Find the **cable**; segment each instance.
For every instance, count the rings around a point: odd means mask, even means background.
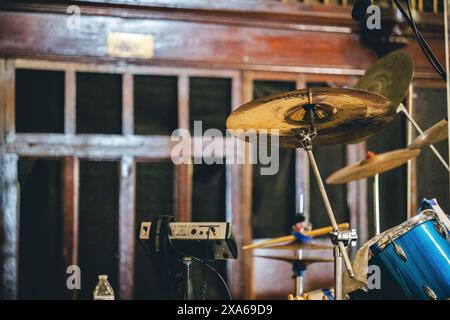
[[[207,257],[208,249],[208,244],[210,235],[210,231],[213,231],[214,226],[209,226],[208,228],[207,235],[207,239],[205,243],[205,248],[203,261],[202,276],[202,283],[201,292],[200,296],[202,300],[205,300],[207,292],[206,273],[206,267],[205,265]]]
[[[398,0],[393,0],[405,19],[413,30],[415,34],[417,40],[424,54],[440,77],[446,82],[446,72],[442,65],[436,57],[432,50],[418,29],[411,12],[411,5],[410,0],[406,0],[408,8],[408,14],[406,11]]]
[[[230,291],[226,282],[222,276],[217,270],[207,263],[205,261],[204,265],[218,277],[222,283],[224,288],[225,288],[227,294],[228,300],[232,300],[231,292]],[[203,263],[203,260],[199,258],[185,253],[177,249],[172,242],[170,238],[169,239],[169,243],[171,246],[176,252],[182,256],[190,256],[190,257],[198,262]]]
[[[420,33],[418,29],[414,19],[413,18],[410,0],[407,0],[407,7],[410,18],[412,23],[412,27],[413,29],[420,46],[421,46],[422,50],[426,51],[426,53],[427,57],[432,64],[432,65],[435,69],[440,75],[445,77],[445,71],[440,63],[435,56],[435,55],[431,49],[423,38],[419,37]]]

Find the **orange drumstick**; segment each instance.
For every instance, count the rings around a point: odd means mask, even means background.
[[[291,241],[295,241],[296,237],[293,235],[287,235],[289,236],[284,236],[276,238],[271,239],[264,241],[243,246],[243,250],[246,250],[259,248],[267,246],[273,244]],[[333,231],[333,227],[329,226],[330,227],[325,227],[309,231],[303,231],[302,233],[307,236],[314,237],[325,235]],[[348,224],[350,223],[340,223],[342,224],[338,224],[338,228],[341,229],[348,229],[350,225]]]

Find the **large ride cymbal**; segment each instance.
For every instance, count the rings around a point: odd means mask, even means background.
[[[258,255],[254,255],[254,257],[264,258],[283,261],[291,263],[295,262],[299,262],[303,263],[307,265],[315,263],[323,263],[332,262],[335,260],[331,258],[313,257],[304,257],[300,259],[299,257],[295,256],[276,256]]]
[[[296,148],[301,147],[301,143],[295,136],[295,129],[309,127],[309,119],[304,107],[310,105],[315,105],[314,112],[314,119],[317,135],[313,142],[315,146],[322,145],[342,144],[360,140],[373,134],[393,119],[395,115],[395,108],[389,99],[377,94],[361,90],[337,88],[313,88],[297,90],[269,96],[246,103],[231,113],[227,120],[227,128],[239,138],[249,140],[248,137],[268,130],[271,136],[279,136],[280,147],[289,148]],[[277,133],[270,130],[280,130]]]
[[[410,56],[402,51],[394,51],[375,62],[360,79],[354,88],[360,89],[379,94],[389,99],[393,102],[394,107],[397,107],[403,100],[406,95],[413,76],[413,62]]]
[[[439,142],[444,140],[448,138],[448,120],[444,119],[431,127],[420,135],[416,137],[408,147],[408,149],[421,149],[425,147]]]
[[[358,163],[352,164],[336,171],[327,178],[326,182],[329,184],[337,184],[344,183],[369,177],[395,168],[402,165],[412,158],[416,157],[420,154],[420,150],[416,149],[402,149],[376,155],[371,154],[371,156]]]

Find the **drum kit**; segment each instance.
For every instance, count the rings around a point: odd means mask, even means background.
[[[294,293],[289,295],[290,300],[318,299],[323,300],[351,298],[372,299],[404,298],[415,299],[450,299],[450,221],[435,202],[428,202],[421,213],[400,225],[384,232],[380,231],[379,196],[379,174],[398,167],[418,156],[423,148],[430,147],[448,171],[448,165],[433,145],[448,138],[447,119],[442,120],[424,132],[419,127],[402,103],[412,80],[413,66],[411,58],[402,51],[395,51],[378,60],[365,74],[353,88],[308,88],[269,96],[246,103],[231,113],[227,120],[227,129],[238,138],[249,141],[249,136],[262,132],[270,134],[270,143],[278,142],[280,148],[301,148],[306,152],[320,192],[331,226],[315,230],[297,229],[290,235],[244,246],[244,250],[260,248],[276,250],[295,250],[298,254],[294,256],[263,256],[264,258],[280,260],[291,263],[293,267]],[[375,237],[359,249],[352,265],[347,249],[351,245],[355,245],[357,234],[355,229],[350,229],[348,224],[338,225],[313,153],[313,147],[329,145],[361,142],[384,127],[400,113],[404,114],[420,134],[407,148],[379,154],[368,152],[367,157],[359,162],[347,166],[331,174],[325,181],[329,184],[338,184],[373,177]],[[308,294],[303,292],[303,276],[307,266],[313,263],[335,262],[334,288],[317,290]],[[380,267],[383,289],[367,294],[367,270],[370,263]],[[302,255],[305,250],[322,250],[333,249],[334,260],[319,258],[307,258]],[[332,246],[313,243],[312,238],[329,234]],[[347,287],[343,289],[343,278],[346,283],[362,284],[354,288],[365,294],[352,294]],[[342,271],[342,261],[347,272]]]

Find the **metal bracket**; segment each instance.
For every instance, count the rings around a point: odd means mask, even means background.
[[[396,243],[392,239],[391,237],[388,237],[390,242],[392,243],[394,251],[405,263],[407,260],[407,256],[402,247]]]
[[[346,247],[350,245],[355,246],[356,245],[356,241],[358,238],[356,229],[351,229],[347,230],[343,230],[331,231],[330,236],[331,240],[334,245],[338,245],[339,242],[342,242]]]
[[[317,132],[315,128],[313,127],[310,127],[306,128],[297,128],[293,129],[295,138],[299,140],[304,150],[312,150],[312,140],[317,136]]]

